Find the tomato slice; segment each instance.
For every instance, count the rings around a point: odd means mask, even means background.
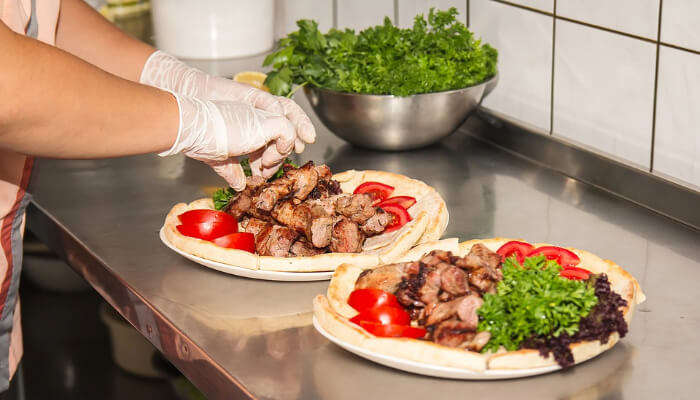
[[[358,289],[353,291],[348,298],[348,304],[355,309],[360,312],[373,308],[383,306],[387,306],[400,308],[401,307],[396,298],[393,294],[374,288],[367,288],[365,289]]]
[[[406,209],[398,205],[386,205],[380,208],[389,213],[392,214],[393,218],[392,222],[385,228],[384,232],[389,232],[394,231],[400,228],[408,222],[412,220],[411,216]]]
[[[545,256],[548,260],[557,260],[558,264],[564,268],[573,267],[580,263],[579,257],[574,253],[569,250],[560,247],[554,246],[543,246],[534,249],[527,254],[527,257],[541,254]]]
[[[186,236],[197,238],[210,241],[214,239],[237,231],[237,226],[233,226],[229,223],[211,222],[203,222],[205,223],[191,224],[183,224],[176,227],[180,233]]]
[[[575,280],[586,280],[590,277],[591,273],[590,271],[583,268],[575,267],[568,267],[560,271],[560,276],[570,279]]]
[[[391,197],[386,199],[382,201],[375,206],[382,207],[386,205],[398,205],[406,209],[410,208],[410,207],[416,203],[416,198],[409,196],[397,196]]]
[[[228,234],[217,238],[211,241],[215,244],[222,247],[242,250],[247,251],[251,253],[255,253],[255,238],[252,233],[244,232],[236,232],[234,233]]]
[[[384,305],[362,311],[356,316],[350,319],[350,321],[358,325],[362,322],[372,322],[382,324],[408,325],[410,322],[410,316],[403,308]]]
[[[235,228],[234,232],[237,232],[238,226],[238,222],[235,217],[227,213],[220,211],[205,209],[197,209],[195,210],[191,210],[179,215],[178,217],[181,223],[186,225],[190,224],[207,223],[209,222],[229,224]]]
[[[525,242],[517,241],[509,241],[500,247],[496,252],[501,256],[502,260],[504,260],[509,257],[515,255],[519,263],[522,265],[524,261],[526,255],[532,251],[533,247],[531,244]]]
[[[353,192],[355,194],[370,194],[375,201],[375,204],[388,198],[394,190],[394,187],[378,182],[369,181],[371,182],[365,182],[358,186]]]
[[[383,325],[366,321],[362,321],[359,325],[368,332],[376,336],[383,337],[395,337],[420,338],[424,337],[427,332],[424,328],[408,326],[404,325],[388,324]]]

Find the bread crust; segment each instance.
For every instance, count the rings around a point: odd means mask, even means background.
[[[339,181],[344,193],[350,193],[363,182],[377,181],[396,187],[392,196],[409,195],[415,197],[418,202],[408,210],[413,219],[399,230],[369,238],[366,242],[361,253],[329,253],[306,257],[283,257],[261,256],[240,250],[223,248],[210,242],[182,235],[176,228],[179,224],[178,215],[190,210],[199,209],[214,209],[213,201],[209,198],[198,199],[188,204],[178,202],[168,213],[163,228],[164,235],[170,244],[183,251],[209,260],[244,268],[259,270],[291,272],[311,272],[334,271],[340,264],[349,263],[364,267],[370,267],[385,263],[389,263],[402,257],[412,248],[423,243],[433,242],[440,238],[446,228],[449,217],[445,203],[435,189],[420,181],[401,175],[387,172],[370,170],[364,171],[350,170],[332,176]]]
[[[343,264],[336,270],[329,285],[326,296],[318,295],[314,301],[314,314],[323,328],[331,334],[343,340],[348,332],[358,333],[354,339],[357,345],[379,353],[408,359],[438,366],[446,366],[466,369],[471,371],[528,369],[551,366],[557,364],[551,355],[546,358],[541,357],[537,350],[525,349],[514,351],[502,351],[495,353],[480,353],[442,346],[431,342],[413,339],[377,338],[358,327],[348,320],[358,313],[347,304],[347,298],[352,291],[358,276],[365,268],[353,265]],[[636,305],[644,301],[645,297],[636,279],[612,261],[603,259],[587,251],[567,247],[581,258],[581,265],[595,273],[607,273],[612,289],[627,301],[627,305],[623,310],[624,317],[629,326]],[[613,347],[619,340],[619,334],[613,333],[605,345],[598,341],[587,341],[570,344],[575,364],[588,360]],[[454,240],[446,239],[424,247],[432,250],[444,245],[443,250],[450,250],[460,256],[466,255],[474,244],[480,243],[495,251],[507,241],[523,239],[493,238],[489,239],[476,239],[459,243],[455,252]],[[402,261],[418,260],[424,253],[412,250]],[[550,245],[545,243],[532,243],[536,247]],[[332,325],[323,323],[332,320]],[[363,339],[359,340],[361,332]]]

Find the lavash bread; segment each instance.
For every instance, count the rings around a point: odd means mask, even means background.
[[[542,358],[537,350],[526,349],[514,351],[501,351],[497,353],[480,353],[442,346],[428,341],[404,338],[383,338],[375,337],[348,320],[358,313],[347,304],[347,298],[354,289],[359,274],[366,268],[359,266],[344,264],[337,268],[329,285],[326,296],[320,295],[314,299],[314,315],[323,329],[332,335],[342,340],[378,353],[433,365],[460,368],[472,371],[525,369],[557,365],[551,354],[548,358]],[[636,305],[644,301],[645,297],[636,279],[612,261],[604,260],[589,252],[573,248],[566,248],[579,256],[581,260],[580,265],[594,273],[606,273],[612,289],[627,301],[627,306],[622,310],[625,320],[629,324]],[[614,346],[619,339],[618,333],[613,333],[606,344],[595,341],[590,341],[575,343],[570,346],[576,364],[596,356]],[[474,244],[480,243],[494,251],[507,242],[518,239],[494,238],[467,241],[459,244],[455,252],[450,241],[443,241],[446,250],[450,250],[460,257],[466,255]],[[413,252],[411,260],[418,260],[424,253]],[[532,243],[535,247],[551,245],[543,243]]]
[[[350,170],[332,176],[338,181],[344,193],[352,193],[356,187],[365,182],[376,181],[396,187],[391,196],[409,195],[416,198],[417,202],[407,210],[413,219],[397,231],[366,238],[362,253],[329,253],[306,257],[283,257],[261,256],[236,249],[223,248],[207,241],[182,235],[176,228],[179,224],[178,215],[190,210],[199,209],[215,209],[211,198],[198,199],[188,204],[178,203],[169,211],[162,229],[165,237],[171,245],[185,252],[209,260],[250,269],[259,270],[293,272],[309,272],[332,271],[339,265],[346,263],[364,267],[370,267],[399,260],[415,246],[433,242],[440,238],[446,228],[449,217],[445,203],[435,189],[420,181],[397,174],[379,171],[364,171]]]

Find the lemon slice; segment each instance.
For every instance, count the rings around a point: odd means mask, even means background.
[[[256,71],[243,71],[236,74],[232,79],[236,82],[244,83],[265,91],[269,92],[269,88],[263,84],[268,75],[264,73]]]

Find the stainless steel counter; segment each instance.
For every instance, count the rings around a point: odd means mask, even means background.
[[[700,233],[643,208],[505,152],[469,136],[469,130],[486,129],[483,122],[473,117],[460,131],[431,148],[405,153],[379,153],[348,146],[317,123],[319,140],[302,155],[302,159],[328,163],[335,172],[351,168],[388,170],[424,180],[438,189],[445,199],[451,214],[446,236],[465,239],[500,236],[562,244],[586,249],[617,262],[638,278],[648,298],[635,317],[629,335],[610,351],[571,370],[530,378],[505,381],[458,381],[428,378],[385,368],[355,356],[326,341],[311,327],[311,299],[326,289],[327,282],[293,283],[258,281],[226,275],[188,261],[162,246],[157,234],[167,211],[174,203],[198,198],[223,182],[201,163],[180,157],[163,158],[144,156],[98,161],[38,161],[31,187],[35,202],[29,213],[28,228],[58,252],[210,398],[319,399],[451,399],[455,398],[524,399],[598,398],[617,399],[695,398],[700,359],[695,340],[700,327]],[[232,63],[231,70],[250,68],[253,63]],[[309,111],[305,97],[297,99]]]

